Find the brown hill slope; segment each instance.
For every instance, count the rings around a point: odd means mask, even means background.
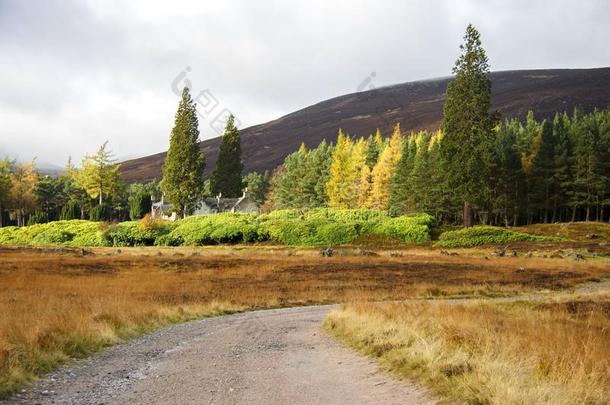
[[[246,172],[272,169],[283,162],[286,155],[296,150],[302,142],[311,147],[317,145],[322,139],[335,140],[339,127],[351,135],[366,136],[379,128],[388,136],[394,124],[398,121],[405,132],[426,129],[432,130],[438,128],[441,122],[445,91],[450,78],[405,83],[337,97],[313,105],[266,123],[242,129],[242,156]],[[565,69],[506,71],[492,73],[493,89],[493,108],[501,113],[501,117],[524,117],[528,110],[534,110],[538,118],[546,117],[557,111],[571,111],[577,106],[586,111],[610,106],[610,68],[591,69]],[[165,152],[123,162],[121,166],[122,175],[129,182],[161,178],[161,167],[165,156]],[[214,169],[220,137],[202,141],[200,145],[206,157],[206,175]]]

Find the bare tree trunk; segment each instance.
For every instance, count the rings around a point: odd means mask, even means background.
[[[576,206],[574,206],[572,211],[572,215],[571,222],[574,222],[576,217]]]
[[[463,226],[466,227],[472,227],[473,225],[473,215],[472,208],[468,202],[464,202],[463,211]]]

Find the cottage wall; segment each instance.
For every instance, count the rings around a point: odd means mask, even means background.
[[[248,198],[244,198],[236,204],[236,206],[231,210],[232,212],[251,213],[259,213],[259,207],[257,203],[253,201]]]

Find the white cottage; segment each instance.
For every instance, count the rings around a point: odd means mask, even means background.
[[[205,198],[198,203],[193,215],[207,215],[225,212],[238,213],[236,212],[249,213],[260,213],[260,208],[257,202],[250,198],[247,194],[247,189],[245,189],[241,197],[237,198],[222,198],[221,194],[214,198]],[[161,201],[152,204],[152,210],[151,214],[153,218],[158,218],[172,221],[176,219],[176,213],[172,211],[173,206],[164,202],[163,196]]]

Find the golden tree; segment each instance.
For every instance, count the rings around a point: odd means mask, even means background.
[[[401,156],[403,139],[399,124],[396,125],[387,146],[381,153],[377,162],[372,171],[372,187],[370,196],[368,200],[367,206],[371,208],[382,209],[386,209],[387,207],[392,179],[396,166]]]

